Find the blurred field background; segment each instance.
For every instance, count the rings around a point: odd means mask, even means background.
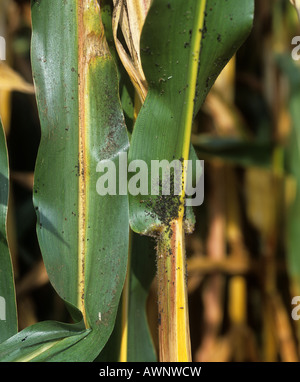
[[[292,38],[300,34],[300,24],[295,10],[288,0],[257,0],[253,31],[246,42],[227,66],[213,88],[195,122],[192,140],[200,159],[205,159],[205,202],[195,209],[197,222],[194,234],[187,236],[188,284],[192,349],[194,361],[269,361],[300,361],[300,321],[292,319],[292,298],[300,294],[300,63],[292,59]],[[35,233],[36,218],[32,202],[33,173],[40,136],[40,128],[32,81],[30,61],[30,47],[31,27],[29,1],[0,0],[0,35],[7,39],[7,60],[0,63],[0,112],[7,134],[11,174],[11,190],[8,229],[15,273],[19,323],[20,330],[38,321],[48,319],[66,321],[69,317],[63,304],[51,286],[44,268]],[[153,281],[148,300],[148,318],[154,341],[157,346],[157,311],[156,280]]]

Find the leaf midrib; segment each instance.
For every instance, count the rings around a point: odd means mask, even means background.
[[[81,311],[86,325],[88,327],[86,316],[84,300],[84,293],[85,289],[84,285],[85,261],[85,245],[86,217],[86,169],[87,165],[86,154],[86,139],[85,132],[86,128],[85,117],[85,102],[84,98],[86,78],[86,61],[84,53],[85,32],[84,23],[84,7],[87,5],[85,0],[82,2],[78,2],[78,7],[77,11],[78,19],[78,97],[79,119],[79,135],[78,133],[79,140],[78,144],[79,150],[79,176],[78,215],[78,307]]]
[[[184,103],[183,115],[181,125],[184,126],[183,132],[184,130],[182,145],[182,157],[184,161],[188,161],[189,156],[192,126],[194,115],[194,103],[196,92],[198,72],[203,36],[205,20],[205,12],[207,4],[207,0],[201,0],[203,1],[198,1],[192,35],[190,55],[190,62],[188,76],[188,84],[189,84]],[[183,218],[184,210],[183,206],[185,194],[185,188],[186,168],[183,168],[184,172],[181,197],[181,207],[179,216]]]

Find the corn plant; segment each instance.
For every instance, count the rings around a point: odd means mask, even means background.
[[[6,321],[0,321],[0,361],[80,361],[109,360],[152,361],[157,359],[148,327],[145,309],[148,288],[154,276],[152,252],[157,253],[159,361],[191,361],[191,353],[186,278],[185,235],[192,231],[194,223],[192,207],[186,207],[185,187],[187,175],[186,160],[197,162],[196,152],[191,144],[191,134],[193,123],[211,87],[222,70],[249,34],[253,18],[253,0],[181,0],[125,1],[67,0],[32,0],[32,34],[31,57],[42,135],[35,169],[33,199],[37,217],[37,232],[40,248],[50,281],[70,312],[71,322],[42,321],[18,332],[12,268],[6,236],[6,220],[9,176],[4,133],[1,126],[0,146],[1,196],[1,246],[0,291],[6,302]],[[178,195],[147,195],[129,193],[124,178],[127,169],[120,160],[126,155],[129,166],[139,160],[151,168],[151,161],[181,161],[180,178],[181,190]],[[112,185],[110,176],[106,179],[108,186],[118,190],[115,194],[98,193],[101,165],[109,163],[118,175]],[[128,174],[128,183],[147,181],[151,185],[151,173],[146,179],[136,179],[137,175]],[[162,174],[158,183],[162,186]]]

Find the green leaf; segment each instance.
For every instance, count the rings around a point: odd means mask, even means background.
[[[285,167],[286,175],[285,180],[286,192],[285,196],[289,196],[289,202],[286,211],[286,225],[284,234],[287,252],[287,267],[290,280],[290,288],[292,296],[296,296],[300,294],[300,259],[299,257],[300,243],[299,229],[300,225],[300,174],[299,170],[300,156],[300,111],[299,107],[300,103],[300,80],[299,67],[292,59],[290,55],[286,54],[281,54],[276,57],[278,66],[286,77],[289,83],[290,92],[288,104],[292,122],[290,135],[285,150]],[[300,328],[299,321],[295,321],[295,327],[298,340],[300,339]]]
[[[191,139],[199,158],[204,159],[209,159],[218,158],[230,163],[240,166],[256,166],[270,168],[271,164],[273,149],[272,143],[267,141],[245,141],[235,138],[231,138],[209,137],[201,134]]]
[[[299,256],[300,242],[299,232],[300,222],[300,175],[299,171],[300,155],[300,111],[299,107],[300,101],[300,90],[299,92],[300,80],[299,69],[298,67],[289,55],[281,55],[276,58],[279,66],[288,79],[290,84],[290,91],[289,108],[292,119],[292,128],[286,151],[286,167],[287,173],[291,175],[295,183],[295,193],[294,198],[288,207],[287,216],[286,238],[287,242],[287,255],[289,274],[291,278],[293,286],[292,286],[295,293],[300,293],[300,260]]]
[[[233,0],[218,2],[214,0],[201,1],[183,0],[172,2],[165,0],[154,0],[145,22],[141,40],[141,51],[143,67],[149,86],[149,90],[144,104],[138,116],[132,137],[129,153],[129,162],[139,159],[145,161],[150,169],[152,160],[160,160],[188,159],[188,150],[190,138],[192,120],[199,110],[209,90],[220,72],[248,35],[252,26],[254,0],[242,1]],[[137,232],[146,232],[161,225],[167,209],[172,216],[172,209],[178,202],[176,198],[169,201],[164,198],[161,204],[170,204],[160,213],[156,198],[138,196],[130,198],[130,219],[131,227]],[[200,20],[205,10],[204,20]],[[151,179],[149,175],[149,184]]]
[[[146,236],[138,235],[131,231],[131,239],[130,252],[128,266],[129,273],[126,285],[123,290],[123,296],[121,300],[114,330],[101,354],[96,361],[105,362],[155,362],[157,358],[149,327],[146,309],[149,292],[150,287],[155,275],[155,252],[153,239]]]
[[[52,323],[34,326],[28,330],[32,334],[31,355],[25,341],[21,343],[18,336],[0,349],[0,355],[12,346],[19,346],[18,359],[24,357],[33,361],[44,359],[54,361],[93,361],[106,343],[113,328],[126,272],[128,245],[128,201],[126,195],[110,195],[100,196],[97,191],[97,182],[100,176],[97,166],[101,160],[112,160],[118,172],[119,155],[128,149],[128,139],[118,92],[117,69],[107,46],[101,21],[99,3],[95,0],[52,1],[36,1],[32,2],[32,65],[42,132],[35,173],[34,192],[34,203],[37,214],[37,234],[45,265],[51,282],[57,292],[71,308],[76,329],[65,330],[65,324],[59,324],[58,340],[55,333],[57,324]],[[84,324],[82,328],[78,310],[82,313]],[[47,348],[47,344],[54,339],[59,341]],[[32,346],[37,340],[41,347]]]
[[[285,54],[280,54],[275,57],[279,67],[288,80],[289,81],[290,89],[289,108],[292,120],[292,127],[288,143],[285,151],[286,167],[287,174],[291,175],[295,186],[294,198],[288,207],[287,214],[286,241],[287,239],[287,255],[289,274],[291,277],[295,293],[300,293],[300,260],[299,256],[300,242],[299,232],[300,222],[300,175],[299,171],[300,151],[300,126],[299,122],[300,118],[300,111],[299,107],[300,101],[300,77],[299,68],[289,55]]]
[[[131,261],[129,285],[129,298],[128,321],[128,351],[127,360],[130,362],[154,362],[157,360],[155,351],[148,324],[146,309],[147,300],[151,284],[155,275],[155,244],[151,238],[133,233],[132,244]]]
[[[82,354],[79,354],[72,346],[77,344],[91,332],[85,329],[84,323],[81,314],[81,320],[76,324],[66,324],[53,321],[48,321],[40,322],[25,329],[10,338],[1,345],[0,350],[0,358],[1,362],[9,362],[50,361],[70,361],[70,358],[65,350],[67,349],[74,352],[72,360],[77,361],[81,361],[84,359]]]
[[[300,127],[299,122],[300,115],[299,111],[300,93],[293,95],[290,101],[290,108],[293,121],[293,127],[287,152],[288,165],[289,171],[295,179],[296,185],[296,192],[294,200],[288,209],[287,234],[288,264],[289,274],[298,293],[300,292],[300,262],[299,258],[300,240],[299,236],[300,218],[300,176],[299,172],[300,154],[299,143],[300,145]]]
[[[0,118],[0,343],[2,342],[17,332],[17,320],[15,296],[15,292],[13,272],[11,259],[8,244],[6,231],[7,211],[9,192],[9,172],[7,152],[5,133]]]

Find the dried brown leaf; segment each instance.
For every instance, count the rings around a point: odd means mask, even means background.
[[[140,41],[142,30],[147,13],[151,3],[151,0],[114,0],[114,8],[112,21],[113,35],[117,51],[122,62],[136,90],[140,97],[142,102],[145,100],[147,92],[147,85],[141,62],[140,51]],[[118,28],[120,27],[127,46],[126,49],[119,40],[117,36]],[[128,50],[129,54],[125,51]]]

